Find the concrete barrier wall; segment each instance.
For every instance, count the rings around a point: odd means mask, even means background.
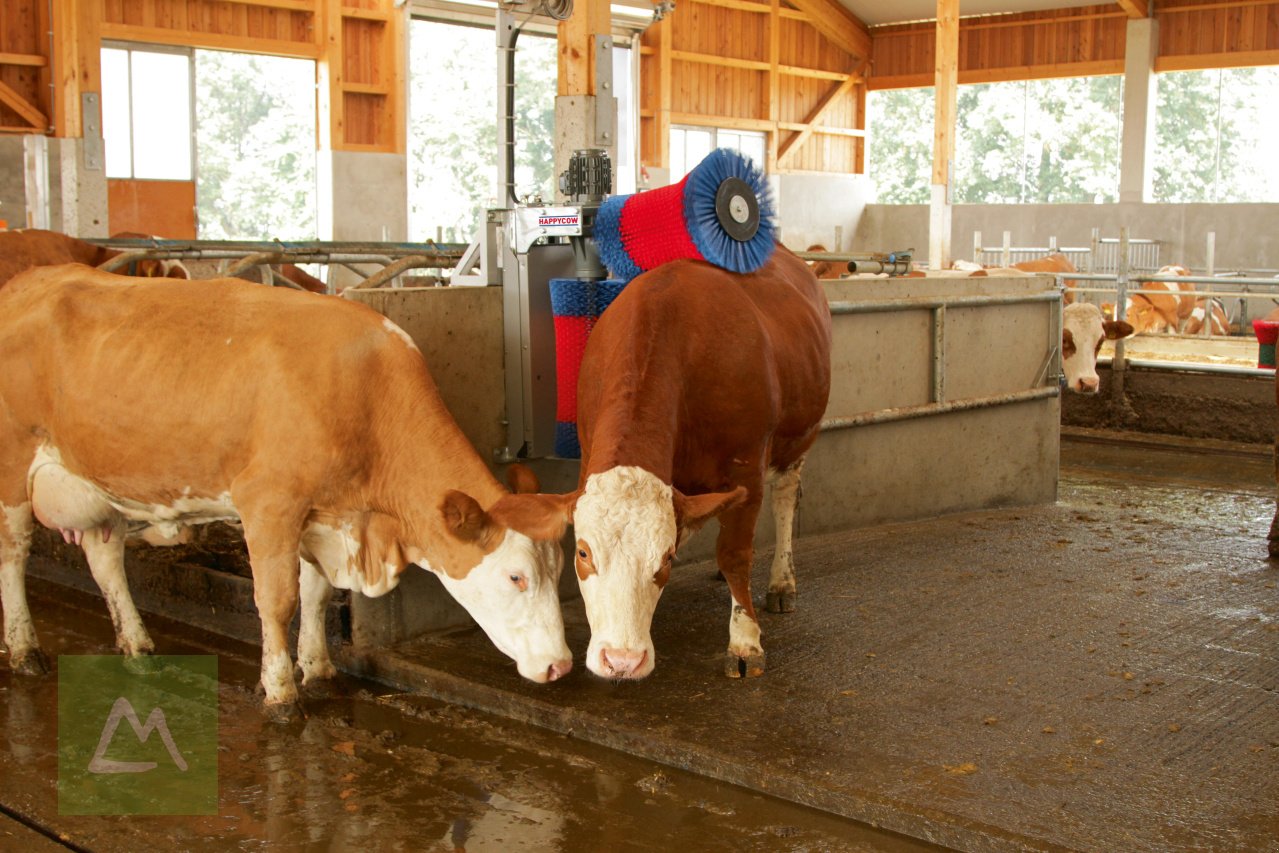
[[[1103,237],[1118,237],[1120,226],[1128,226],[1130,237],[1162,240],[1162,263],[1180,263],[1202,270],[1206,262],[1206,234],[1216,232],[1216,268],[1279,269],[1279,204],[1156,204],[1120,203],[1102,205],[1080,204],[990,205],[962,204],[953,207],[952,257],[970,260],[973,231],[982,231],[984,245],[1000,245],[1003,231],[1009,229],[1014,246],[1046,246],[1050,237],[1056,237],[1060,246],[1088,247],[1093,227],[1101,228]],[[914,247],[921,261],[928,251],[928,205],[866,204],[856,225],[852,251],[885,251]]]
[[[805,471],[797,533],[807,535],[972,509],[1049,502],[1056,497],[1060,408],[1056,396],[1035,401],[824,432],[811,452]],[[384,313],[414,338],[427,359],[446,403],[486,460],[505,442],[501,428],[503,411],[501,293],[499,288],[428,288],[353,292],[352,297]],[[833,387],[827,418],[929,403],[932,389],[933,335],[928,309],[834,317]],[[1056,301],[1030,304],[947,308],[945,319],[945,399],[952,401],[1031,390],[1050,347]],[[431,629],[467,623],[467,616],[426,572],[410,572],[397,590],[379,600],[352,596],[352,634],[356,643],[378,645]],[[826,282],[827,297],[836,302],[1011,296],[1052,293],[1054,285],[1049,276],[1000,279],[873,279]],[[574,460],[532,460],[545,491],[569,491],[576,487],[578,465]],[[713,556],[717,526],[711,523],[681,550],[681,563]],[[770,548],[775,533],[766,500],[756,536],[759,547]],[[576,595],[576,580],[567,570],[560,585],[563,596]]]

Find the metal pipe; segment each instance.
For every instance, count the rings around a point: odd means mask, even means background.
[[[942,403],[945,399],[945,320],[946,305],[941,305],[933,308],[931,312],[932,340],[932,363],[931,402],[936,403]]]
[[[193,251],[217,250],[238,252],[240,256],[254,252],[272,251],[285,252],[304,252],[314,254],[374,254],[392,256],[402,256],[410,254],[457,254],[458,258],[468,247],[467,243],[442,243],[432,240],[417,242],[328,241],[230,240],[182,240],[126,238],[86,238],[86,242],[105,247],[120,250],[139,249]]]
[[[287,260],[277,252],[259,252],[243,257],[228,267],[220,274],[225,277],[235,277],[246,271],[252,267],[267,264],[283,263]]]
[[[947,402],[884,409],[852,416],[828,418],[821,422],[820,428],[823,432],[883,423],[902,421],[936,415],[990,408],[998,406],[1060,397],[1060,390],[1056,385],[1017,392],[958,400]]]
[[[363,281],[346,289],[372,289],[378,287],[394,278],[409,269],[434,266],[431,258],[424,256],[410,256],[397,260]]]
[[[1254,376],[1274,378],[1276,374],[1275,368],[1256,368],[1237,365],[1205,364],[1181,362],[1173,362],[1143,359],[1129,359],[1126,364],[1144,369],[1149,369],[1191,373],[1199,372],[1243,376]],[[1097,362],[1101,365],[1111,364],[1111,359],[1099,358]]]
[[[911,310],[931,310],[942,307],[953,308],[1058,302],[1062,296],[1057,290],[1043,293],[997,296],[984,296],[945,298],[931,297],[905,298],[893,300],[878,300],[861,302],[842,300],[829,302],[832,315],[864,314]]]

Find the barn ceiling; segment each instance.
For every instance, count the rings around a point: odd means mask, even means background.
[[[931,20],[936,17],[937,0],[839,0],[842,4],[867,25],[871,26],[912,21]],[[959,14],[963,17],[978,15],[1036,11],[1097,5],[1103,0],[1085,0],[1079,3],[1068,0],[961,0]]]

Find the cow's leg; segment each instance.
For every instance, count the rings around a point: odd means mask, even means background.
[[[301,603],[297,658],[303,674],[302,682],[304,686],[314,681],[331,678],[336,675],[336,670],[330,658],[325,628],[325,618],[328,604],[332,595],[332,585],[318,566],[304,559],[301,563],[300,589]]]
[[[753,558],[753,539],[760,503],[757,491],[746,503],[725,511],[719,516],[720,530],[717,541],[717,561],[720,571],[727,582],[731,596],[731,609],[728,652],[725,661],[725,674],[730,677],[754,677],[764,674],[764,654],[760,641],[760,630],[751,598],[750,577]]]
[[[11,668],[14,672],[31,675],[39,675],[49,672],[49,662],[39,645],[28,607],[25,586],[25,573],[33,526],[32,507],[25,494],[25,478],[20,473],[19,482],[24,484],[15,489],[6,490],[0,504],[3,516],[0,520],[0,603],[3,607],[4,627],[4,639],[9,652]]]
[[[107,527],[84,530],[81,541],[91,572],[105,599],[115,630],[117,647],[124,655],[133,656],[154,652],[154,645],[145,628],[129,592],[124,566],[126,528],[123,519],[115,518]]]
[[[795,609],[796,587],[793,552],[793,530],[800,492],[800,478],[804,460],[802,456],[796,463],[773,476],[771,500],[776,532],[776,545],[770,572],[770,580],[765,609],[772,613],[790,612]]]
[[[268,710],[281,717],[289,716],[295,710],[298,696],[288,644],[288,627],[298,607],[300,566],[299,542],[306,509],[289,495],[295,493],[279,475],[272,472],[259,472],[261,476],[239,478],[231,487],[232,500],[240,514],[252,570],[255,600],[262,626],[262,655],[261,680]]]

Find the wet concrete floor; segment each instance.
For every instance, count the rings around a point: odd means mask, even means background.
[[[769,667],[763,679],[729,680],[719,673],[727,639],[728,593],[708,563],[677,566],[653,624],[659,665],[644,683],[613,684],[594,678],[581,665],[561,683],[532,686],[474,630],[433,636],[369,657],[346,655],[346,665],[383,683],[342,676],[329,696],[307,696],[308,718],[284,726],[265,721],[253,692],[257,650],[152,617],[147,622],[165,653],[219,653],[221,661],[220,815],[182,818],[63,817],[56,814],[55,679],[16,678],[0,666],[0,849],[134,849],[642,850],[1005,850],[1274,850],[1279,842],[1279,567],[1266,559],[1265,535],[1275,506],[1272,462],[1260,448],[1111,445],[1084,437],[1063,442],[1061,497],[1056,505],[981,512],[807,539],[797,544],[799,607],[789,615],[761,614]],[[33,612],[50,653],[109,653],[112,639],[101,600],[33,581]],[[578,601],[565,604],[571,646],[581,654],[589,634]],[[766,584],[767,552],[757,561],[757,585]]]

